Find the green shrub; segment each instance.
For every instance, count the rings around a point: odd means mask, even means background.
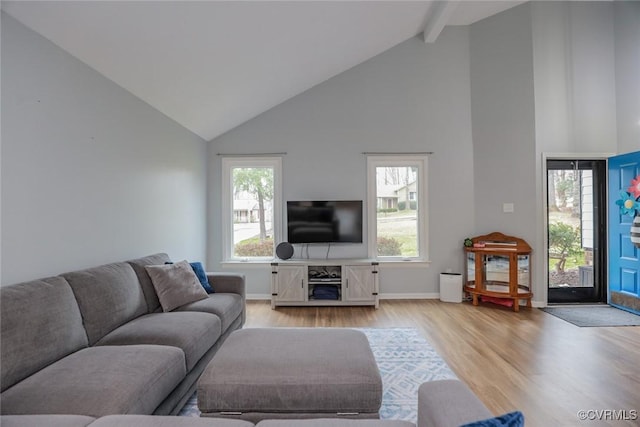
[[[235,245],[234,251],[236,256],[243,257],[256,257],[273,256],[273,239],[266,239],[262,241],[258,239],[249,239],[240,242]]]
[[[401,243],[394,238],[384,237],[378,237],[377,242],[377,249],[378,255],[383,256],[398,256],[402,254],[401,249]]]
[[[385,209],[378,209],[377,213],[391,213],[396,212],[399,210],[396,208],[387,208]]]
[[[548,229],[548,239],[550,254],[551,256],[560,260],[556,264],[556,272],[564,272],[565,267],[568,257],[576,255],[581,252],[580,241],[580,233],[578,227],[575,228],[568,224],[560,222],[558,223],[550,223]]]

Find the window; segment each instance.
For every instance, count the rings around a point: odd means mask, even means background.
[[[267,158],[263,157],[255,158],[244,157],[240,158],[226,157],[222,159],[223,183],[222,196],[224,259],[229,260],[261,260],[273,258],[275,242],[280,240],[281,174],[281,158]]]
[[[427,209],[427,159],[425,155],[387,156],[368,156],[368,228],[369,256],[384,260],[427,260],[427,226],[428,222]]]

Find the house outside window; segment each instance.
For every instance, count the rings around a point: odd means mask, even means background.
[[[368,228],[369,256],[384,260],[427,260],[427,225],[428,221],[427,210],[427,159],[425,155],[385,156],[376,155],[368,157]]]
[[[224,256],[226,260],[264,260],[273,258],[275,242],[280,240],[280,226],[279,221],[273,219],[281,218],[279,212],[281,204],[281,158],[249,157],[226,157],[222,159],[223,187],[222,191]]]

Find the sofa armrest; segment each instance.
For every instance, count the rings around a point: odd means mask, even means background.
[[[440,380],[425,382],[419,387],[418,396],[418,418],[417,427],[458,427],[463,424],[489,418],[494,416],[471,390],[462,382],[458,380]]]
[[[245,278],[244,274],[219,272],[206,272],[207,278],[210,285],[216,293],[232,293],[239,294],[243,299],[246,299]]]

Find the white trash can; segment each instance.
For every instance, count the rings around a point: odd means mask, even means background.
[[[440,300],[444,302],[448,302],[461,303],[463,294],[462,289],[462,275],[458,273],[441,273],[439,282],[440,290]]]

